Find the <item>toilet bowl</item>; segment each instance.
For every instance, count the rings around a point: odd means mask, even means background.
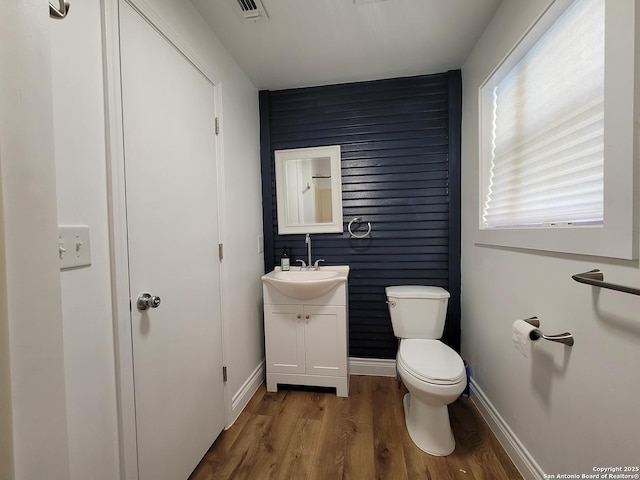
[[[449,420],[448,405],[457,399],[466,387],[467,381],[464,364],[460,356],[452,349],[440,341],[444,328],[449,294],[444,288],[427,286],[394,286],[385,288],[394,334],[400,341],[396,362],[398,374],[408,391],[403,400],[407,430],[414,443],[422,450],[431,455],[444,456],[451,454],[455,448],[455,441]]]
[[[455,450],[455,440],[451,429],[448,411],[448,405],[457,399],[466,387],[467,380],[463,362],[457,353],[438,340],[424,339],[402,339],[400,344],[397,360],[397,371],[408,391],[403,401],[407,430],[414,443],[422,450],[434,456],[447,456]]]

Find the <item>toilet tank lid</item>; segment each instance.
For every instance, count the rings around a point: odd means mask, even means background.
[[[396,298],[427,298],[436,299],[449,298],[450,296],[449,292],[442,287],[415,285],[413,286],[390,286],[385,289],[387,297]]]

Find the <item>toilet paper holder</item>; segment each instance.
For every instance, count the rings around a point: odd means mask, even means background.
[[[574,338],[572,334],[568,332],[563,333],[554,335],[548,335],[544,334],[539,330],[540,324],[540,320],[535,316],[523,320],[537,328],[530,332],[529,336],[532,341],[536,341],[540,338],[554,342],[561,343],[568,346],[574,346]]]

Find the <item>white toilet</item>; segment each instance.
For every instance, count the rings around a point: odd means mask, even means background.
[[[458,353],[440,341],[443,333],[448,302],[450,295],[445,289],[439,287],[421,286],[393,286],[385,288],[394,334],[400,341],[397,357],[397,371],[408,391],[404,398],[405,419],[409,435],[420,449],[431,455],[444,456],[451,454],[456,446],[449,420],[448,405],[457,399],[466,387],[467,382],[464,364]]]

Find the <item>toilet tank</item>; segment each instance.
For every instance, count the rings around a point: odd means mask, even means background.
[[[394,335],[398,338],[440,339],[443,334],[449,296],[449,292],[440,287],[426,286],[391,286],[385,288]]]

